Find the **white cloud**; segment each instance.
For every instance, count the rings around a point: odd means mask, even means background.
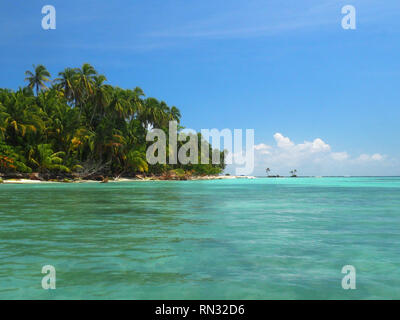
[[[297,148],[300,150],[307,152],[315,153],[322,152],[326,152],[331,150],[331,149],[330,145],[326,144],[324,141],[319,138],[318,138],[311,142],[306,141],[302,144],[297,145]]]
[[[332,158],[337,161],[343,161],[348,159],[349,157],[348,153],[346,152],[332,152],[331,155]]]
[[[384,159],[384,156],[378,153],[373,155],[372,154],[371,159],[375,161],[379,161]]]
[[[294,146],[294,144],[288,137],[284,137],[281,133],[275,133],[274,136],[274,138],[279,148],[289,148],[293,146]]]
[[[394,175],[399,171],[395,171],[398,165],[398,161],[394,159],[388,159],[388,157],[379,153],[355,155],[351,155],[345,151],[333,151],[331,146],[320,138],[316,138],[312,141],[306,141],[297,144],[289,138],[280,133],[275,133],[273,137],[275,141],[275,145],[270,145],[263,143],[258,144],[254,146],[255,169],[253,175],[265,175],[265,168],[271,168],[271,174],[288,175],[290,170],[297,169],[300,175]],[[228,172],[230,172],[234,166],[228,166]]]
[[[358,160],[363,162],[366,161],[380,161],[384,160],[385,156],[378,153],[376,153],[372,155],[365,154],[361,154],[358,158]]]
[[[323,139],[318,138],[311,142],[307,141],[301,144],[296,145],[295,143],[290,140],[290,138],[284,136],[280,133],[275,133],[274,138],[279,148],[290,150],[298,152],[305,152],[305,153],[309,152],[314,153],[330,151],[331,147],[322,140]]]
[[[270,151],[269,151],[272,147],[268,145],[261,143],[262,144],[255,145],[254,148],[255,150],[260,152],[262,154],[270,154]]]

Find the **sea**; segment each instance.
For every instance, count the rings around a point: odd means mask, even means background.
[[[322,177],[318,178],[269,178],[198,181],[147,181],[95,183],[0,184],[0,299],[267,299],[400,299],[400,177]]]

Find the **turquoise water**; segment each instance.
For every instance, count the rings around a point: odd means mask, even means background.
[[[300,178],[296,179],[275,179],[163,182],[141,182],[22,185],[0,185],[0,299],[28,298],[33,299],[321,299],[347,299],[400,298],[400,178]],[[343,265],[353,265],[357,270],[356,290],[343,290],[341,286]],[[56,269],[56,290],[43,290],[41,284],[43,275],[41,271],[44,265],[53,265]]]

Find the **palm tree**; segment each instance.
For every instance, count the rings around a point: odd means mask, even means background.
[[[14,143],[17,139],[17,136],[25,137],[26,133],[36,133],[39,128],[43,129],[44,125],[43,121],[39,115],[39,108],[33,104],[32,97],[26,97],[24,91],[20,89],[16,92],[12,92],[9,96],[5,106],[3,106],[2,117],[2,121],[5,129],[9,128],[12,133],[9,137]]]
[[[126,100],[124,94],[123,90],[119,88],[115,88],[112,90],[109,107],[109,111],[112,115],[116,115],[121,119],[125,118],[127,115],[128,111],[126,106],[129,104]]]
[[[94,79],[97,74],[97,72],[94,67],[86,63],[82,65],[82,68],[76,70],[77,74],[76,75],[76,79],[75,86],[76,84],[75,95],[75,105],[79,107],[79,119],[81,116],[82,112],[84,108],[84,104],[89,98],[93,93],[93,87]]]
[[[174,106],[172,106],[169,113],[170,119],[170,120],[174,120],[178,122],[176,123],[180,123],[181,114],[179,110],[179,109]]]
[[[295,169],[291,171],[290,172],[291,176],[293,177],[297,177],[297,170]]]
[[[52,149],[50,144],[41,144],[37,146],[37,159],[30,159],[34,164],[38,166],[39,170],[42,172],[49,170],[54,170],[66,172],[71,171],[67,167],[63,165],[63,161],[62,157],[65,156],[65,152],[58,152],[54,153]]]
[[[105,111],[105,109],[109,102],[109,96],[110,86],[104,84],[105,81],[107,81],[106,77],[103,75],[98,75],[93,77],[93,93],[92,97],[93,107],[92,114],[90,122],[90,126],[91,125],[96,114],[103,115]]]
[[[138,118],[146,129],[150,126],[151,126],[155,127],[159,117],[158,114],[158,105],[159,103],[157,99],[153,98],[148,98],[144,100],[144,104],[143,109],[140,113]]]
[[[79,160],[83,160],[83,157],[85,153],[92,154],[95,149],[95,140],[96,136],[95,132],[89,130],[85,128],[81,128],[77,130],[75,134],[71,140],[70,150],[68,151],[71,151],[75,154],[78,159]]]
[[[28,87],[33,89],[34,87],[36,90],[36,95],[38,95],[39,91],[39,90],[43,90],[47,88],[46,84],[44,83],[49,82],[50,82],[50,79],[51,75],[43,65],[38,65],[36,68],[33,64],[34,72],[32,72],[28,70],[25,72],[26,77],[25,80],[29,82]]]
[[[93,93],[93,86],[94,78],[97,74],[97,72],[94,68],[94,67],[89,64],[86,63],[82,65],[81,69],[77,69],[77,77],[78,87],[80,91],[81,96],[85,94],[89,95]]]
[[[133,170],[135,172],[147,172],[148,170],[148,165],[146,160],[146,156],[145,152],[140,151],[136,150],[132,150],[130,151],[129,151],[126,157],[126,161],[125,170],[129,169],[129,168]]]
[[[63,71],[58,73],[59,77],[54,80],[54,84],[55,84],[57,88],[61,88],[64,92],[64,94],[65,98],[69,101],[75,101],[75,84],[77,73],[77,69],[71,68],[67,68]]]
[[[270,169],[271,168],[267,168],[266,171],[266,172],[269,177]]]
[[[159,128],[168,127],[168,121],[173,120],[170,116],[171,112],[170,114],[171,111],[167,104],[163,101],[161,101],[158,105],[157,109],[158,119],[158,126]]]
[[[130,101],[133,109],[133,113],[132,116],[138,116],[144,109],[143,99],[142,99],[145,95],[143,91],[140,87],[135,87],[131,93],[131,96]]]

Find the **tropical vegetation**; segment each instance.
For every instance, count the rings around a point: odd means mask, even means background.
[[[218,174],[225,168],[224,160],[219,165],[208,164],[171,165],[163,164],[149,165],[146,160],[146,150],[151,142],[146,142],[146,133],[153,128],[160,128],[168,135],[168,121],[177,121],[181,131],[181,114],[178,108],[152,97],[146,97],[142,89],[138,87],[131,89],[125,89],[108,84],[105,76],[99,73],[89,64],[84,64],[79,68],[65,68],[53,81],[49,72],[42,64],[25,73],[27,85],[16,90],[0,89],[0,172],[14,172],[25,173],[38,172],[42,174],[88,177],[98,174],[109,176],[130,176],[138,174],[161,175],[174,170],[178,175],[187,174],[199,175]]]
[[[297,177],[297,170],[295,169],[290,171],[291,177]]]

